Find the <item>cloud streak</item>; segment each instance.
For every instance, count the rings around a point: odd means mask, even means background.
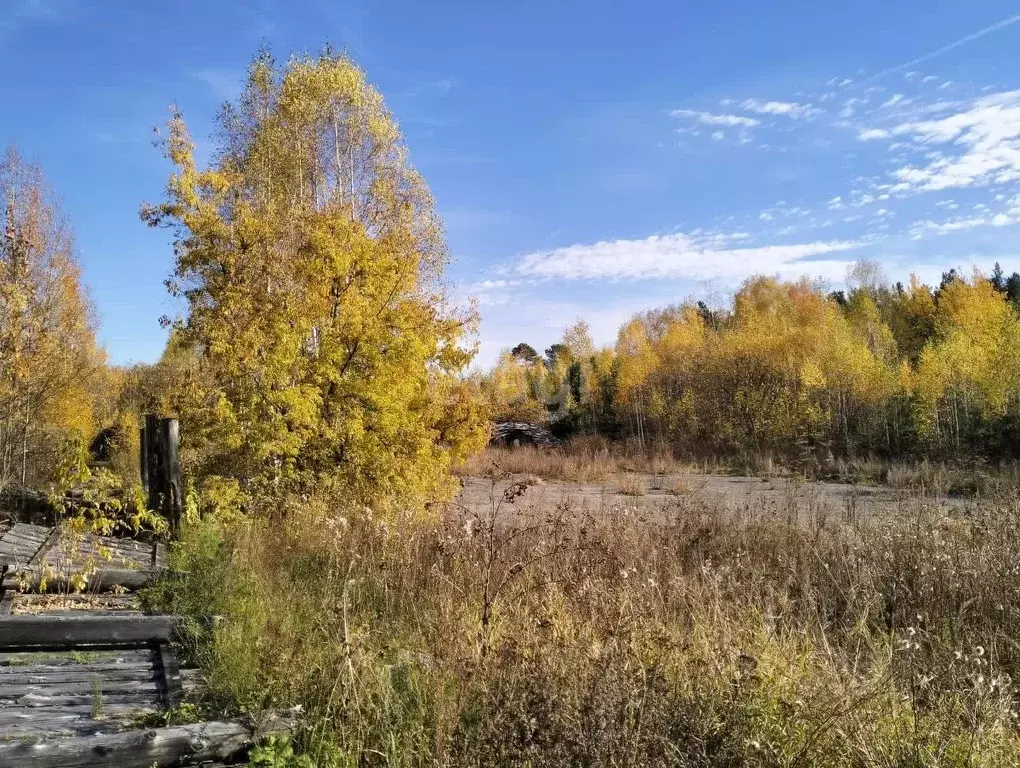
[[[755,99],[747,99],[740,105],[747,111],[762,115],[779,116],[785,116],[794,119],[809,119],[822,112],[811,105],[793,102],[775,101],[763,101]]]
[[[759,120],[744,116],[728,114],[716,114],[708,112],[685,109],[677,109],[670,112],[670,116],[677,118],[691,118],[702,125],[751,128],[760,124]]]
[[[909,69],[943,55],[971,42],[1020,22],[1020,14],[1014,14],[982,29],[901,64],[879,72],[865,79],[862,83],[871,83],[895,73]]]
[[[591,280],[717,279],[735,282],[755,274],[778,274],[789,277],[805,275],[841,276],[850,262],[836,259],[807,261],[824,255],[852,251],[862,246],[858,241],[822,241],[806,243],[752,247],[726,247],[727,235],[705,238],[683,233],[662,236],[656,235],[644,239],[603,241],[591,244],[579,244],[528,254],[519,259],[512,269],[520,276],[544,279]]]

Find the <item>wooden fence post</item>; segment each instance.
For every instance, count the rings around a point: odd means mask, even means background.
[[[147,415],[141,434],[141,471],[143,484],[148,493],[148,507],[152,510],[160,511],[168,520],[172,537],[178,535],[181,521],[182,487],[179,460],[179,425],[176,419]]]
[[[166,497],[167,511],[172,533],[176,538],[180,531],[183,497],[179,458],[179,422],[175,419],[164,419],[161,425],[161,439],[163,454],[165,458],[165,468],[166,476],[165,481],[167,492]]]

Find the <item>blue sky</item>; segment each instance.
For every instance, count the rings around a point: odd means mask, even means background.
[[[718,2],[332,2],[328,0],[168,0],[156,5],[128,0],[0,0],[0,144],[12,142],[44,167],[77,231],[86,280],[101,314],[102,337],[114,362],[154,360],[165,341],[157,319],[176,310],[161,285],[172,263],[166,234],[145,229],[136,216],[141,201],[159,199],[169,168],[151,144],[152,130],[177,102],[205,152],[218,105],[235,94],[247,63],[260,42],[268,42],[280,58],[331,43],[352,53],[387,99],[404,130],[413,160],[431,183],[455,258],[449,276],[459,296],[477,295],[482,315],[479,364],[490,364],[501,348],[523,340],[544,348],[579,315],[590,321],[597,342],[611,342],[620,323],[636,311],[694,297],[722,304],[740,281],[755,273],[819,277],[838,287],[850,263],[862,257],[880,261],[894,281],[915,273],[932,282],[948,267],[1020,270],[1020,9],[1014,1],[969,2],[888,0],[847,3],[729,0]]]

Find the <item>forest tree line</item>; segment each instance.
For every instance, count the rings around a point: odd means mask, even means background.
[[[596,350],[585,323],[579,321],[542,355],[525,342],[503,353],[492,370],[477,379],[494,419],[545,422],[561,435],[594,434],[630,439],[640,447],[667,446],[680,454],[693,456],[771,453],[789,457],[934,455],[1003,457],[1020,455],[1020,273],[1005,274],[998,264],[991,275],[946,272],[934,289],[913,277],[908,284],[887,285],[877,264],[861,262],[848,274],[848,289],[832,292],[806,279],[791,282],[760,276],[745,281],[726,308],[711,308],[699,301],[640,313],[621,327],[615,345]]]

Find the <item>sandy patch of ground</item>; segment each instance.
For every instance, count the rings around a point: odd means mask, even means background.
[[[719,475],[657,475],[629,473],[601,483],[575,483],[559,481],[541,481],[530,487],[517,505],[522,510],[566,504],[575,510],[601,514],[640,513],[651,516],[702,507],[738,520],[778,519],[793,522],[828,520],[847,522],[875,516],[887,516],[923,504],[959,511],[976,501],[945,497],[920,497],[917,493],[887,487],[854,485],[843,483],[807,482],[784,478],[769,479]],[[485,511],[508,485],[508,481],[493,482],[484,478],[466,477],[458,502],[471,511]]]

